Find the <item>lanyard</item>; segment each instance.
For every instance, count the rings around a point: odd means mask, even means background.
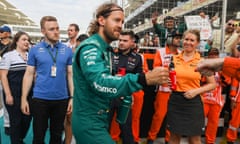
[[[53,52],[50,52],[49,48],[47,48],[48,52],[50,55],[54,63],[54,65],[56,65],[56,61],[58,53],[58,49],[56,49],[56,51],[55,58],[52,53]]]

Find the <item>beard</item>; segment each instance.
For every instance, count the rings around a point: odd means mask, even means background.
[[[121,47],[118,48],[119,52],[123,52],[121,53],[128,51],[129,51],[130,48],[119,48]]]
[[[106,37],[109,41],[113,41],[118,40],[118,39],[120,35],[120,31],[115,31],[111,32],[110,30],[112,29],[105,27],[104,28],[103,32]],[[113,34],[116,32],[118,32],[118,34]]]
[[[59,36],[55,35],[51,37],[48,37],[50,36],[46,34],[45,37],[49,42],[54,43],[58,42],[59,40]]]
[[[173,47],[179,48],[181,45],[182,44],[172,44]]]

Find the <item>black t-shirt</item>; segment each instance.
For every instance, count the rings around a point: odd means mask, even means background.
[[[143,65],[142,63],[142,59],[140,55],[136,53],[132,52],[129,52],[129,53],[125,55],[120,52],[118,53],[113,55],[113,73],[114,75],[117,74],[119,68],[124,68],[126,69],[126,73],[141,73],[143,72],[142,65]]]
[[[4,45],[3,42],[2,44],[0,40],[0,56],[2,57],[4,53],[6,53],[8,50],[10,46],[10,43],[6,45]]]

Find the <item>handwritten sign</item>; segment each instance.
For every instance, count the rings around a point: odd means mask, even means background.
[[[200,30],[200,36],[201,40],[206,40],[210,38],[211,37],[212,31],[211,24],[210,24],[208,16],[205,17],[207,18],[203,18],[198,15],[194,15],[192,16],[184,16],[185,21],[188,29],[196,29]]]

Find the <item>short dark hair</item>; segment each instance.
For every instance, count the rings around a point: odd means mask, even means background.
[[[210,48],[208,52],[208,55],[219,55],[219,49],[215,48]]]
[[[88,35],[86,34],[81,34],[81,36],[80,34],[76,40],[80,42],[81,42],[88,38]]]
[[[73,23],[68,25],[71,26],[75,27],[75,31],[80,31],[80,29],[78,25],[78,24]]]
[[[134,42],[137,43],[139,43],[139,40],[140,38],[136,33],[134,37],[135,37],[135,38]]]
[[[131,39],[134,39],[135,41],[135,33],[131,30],[124,30],[122,31],[121,31],[120,35],[129,35]]]
[[[164,19],[164,23],[168,20],[175,20],[175,18],[171,16],[166,16]]]

